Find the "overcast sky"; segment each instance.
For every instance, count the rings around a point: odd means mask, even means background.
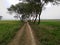
[[[51,6],[51,4],[49,4],[45,7],[48,7],[46,9],[42,11],[41,18],[42,19],[60,19],[60,6]],[[0,15],[4,16],[3,17],[3,19],[15,19],[13,18],[14,14],[12,15],[8,14],[7,11],[8,13],[7,8],[9,7],[13,4],[15,4],[19,2],[18,0],[0,0]],[[21,2],[21,1],[20,0],[20,2]]]

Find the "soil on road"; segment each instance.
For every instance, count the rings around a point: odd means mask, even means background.
[[[7,45],[36,45],[36,41],[34,35],[34,34],[29,24],[30,23],[25,23],[27,24],[24,24],[22,28],[17,32],[15,36]]]

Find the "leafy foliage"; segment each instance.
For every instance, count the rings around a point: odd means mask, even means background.
[[[31,13],[35,13],[35,16],[38,17],[36,16],[38,13],[39,17],[39,24],[40,22],[40,16],[42,12],[44,5],[48,4],[50,2],[55,5],[55,4],[59,4],[58,1],[60,0],[25,0],[28,2],[26,3],[19,3],[15,5],[13,5],[9,8],[8,9],[8,10],[16,13],[26,15],[24,16],[29,15],[29,16],[34,14]],[[23,18],[22,17],[22,19],[23,19]],[[37,19],[38,18],[36,18],[36,19]]]

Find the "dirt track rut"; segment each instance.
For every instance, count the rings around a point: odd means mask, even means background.
[[[27,22],[25,25],[24,23],[24,26],[17,32],[15,36],[10,42],[10,43],[7,44],[10,45],[22,45],[20,44],[25,41],[25,44],[22,44],[23,45],[36,45],[36,41],[35,40],[34,35],[30,26]],[[22,41],[24,40],[20,41],[22,37],[23,38],[22,36],[24,32],[25,32],[24,36],[25,35],[24,41]]]

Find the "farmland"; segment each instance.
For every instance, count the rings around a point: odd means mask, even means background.
[[[36,40],[37,45],[60,45],[60,21],[58,20],[59,21],[55,20],[53,21],[53,20],[41,20],[41,23],[40,24],[37,24],[37,23],[34,24],[34,23],[30,23],[31,28],[29,28],[29,23],[25,23],[25,25],[24,26],[22,22],[19,21],[0,21],[0,45],[7,45],[8,42],[10,44],[9,42],[10,42],[10,39],[12,43],[11,43],[13,45],[13,43],[15,44],[18,44],[18,45],[25,45],[26,43],[27,45],[31,45],[35,43]],[[30,42],[30,41],[33,41],[33,43]],[[13,39],[14,36],[16,37]],[[20,29],[22,27],[22,29]],[[30,30],[32,28],[32,30]],[[18,34],[16,35],[16,33]],[[34,38],[32,38],[33,36]],[[13,39],[13,41],[11,39]],[[32,40],[30,40],[31,38]],[[19,40],[18,40],[19,37]],[[20,36],[20,35],[22,35]],[[17,39],[15,40],[15,39]],[[24,27],[24,28],[23,27]],[[19,31],[18,30],[19,30]],[[18,31],[18,32],[17,31]],[[16,36],[15,35],[16,35]],[[17,41],[16,41],[17,40]],[[17,42],[17,43],[16,43]]]
[[[13,38],[16,33],[20,28],[22,26],[22,22],[18,21],[0,21],[0,45],[7,45],[8,42]]]
[[[45,21],[41,21],[41,23],[39,25],[37,24],[30,23],[31,26],[35,35],[35,37],[38,41],[39,42],[38,45],[60,45],[60,21],[59,20],[57,21],[53,20],[55,21],[51,20],[53,21],[49,20],[51,21],[47,20]]]

